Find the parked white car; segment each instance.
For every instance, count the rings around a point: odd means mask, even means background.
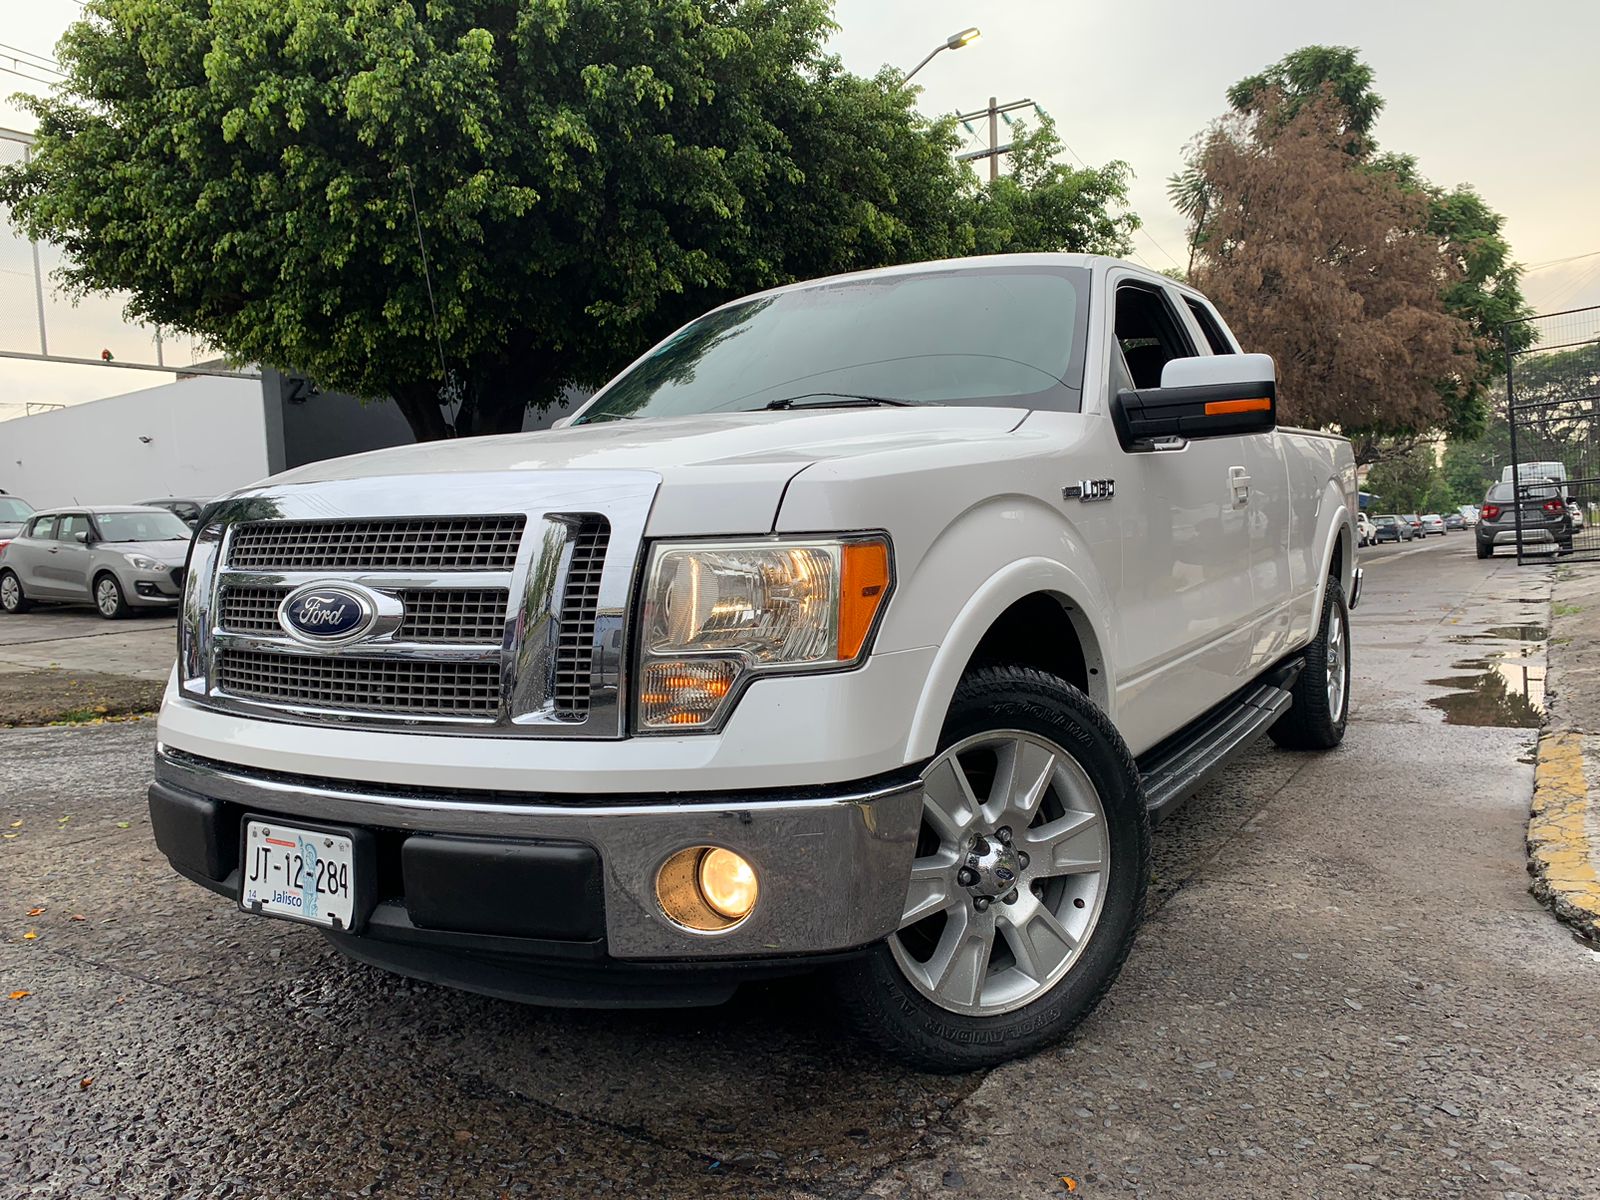
[[[1129,952],[1149,881],[1150,825],[1263,732],[1298,750],[1337,746],[1350,708],[1348,612],[1359,596],[1355,466],[1345,439],[1277,427],[1273,361],[1241,350],[1205,296],[1142,268],[1101,257],[1020,255],[917,265],[796,285],[729,304],[679,330],[630,366],[560,430],[382,451],[301,468],[220,502],[195,538],[176,672],[163,702],[150,807],[156,841],[179,872],[256,913],[311,923],[349,955],[403,973],[537,1003],[581,1005],[716,1004],[748,976],[823,969],[849,1023],[874,1043],[921,1067],[950,1071],[992,1064],[1059,1040],[1097,1003]]]
[[[1357,537],[1359,546],[1364,547],[1375,544],[1377,539],[1377,532],[1376,527],[1366,512],[1362,511],[1357,513]]]

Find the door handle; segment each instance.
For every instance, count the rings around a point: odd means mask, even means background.
[[[53,555],[59,552],[59,546],[53,546],[48,549],[48,553]]]
[[[1233,507],[1242,507],[1248,504],[1251,478],[1246,469],[1240,466],[1230,467],[1229,474],[1229,481]]]

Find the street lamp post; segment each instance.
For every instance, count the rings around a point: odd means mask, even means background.
[[[982,35],[977,27],[970,27],[952,35],[943,43],[937,46],[902,79],[902,85],[908,82],[941,51],[959,49],[978,39]]]

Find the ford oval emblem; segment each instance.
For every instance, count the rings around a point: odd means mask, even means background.
[[[278,613],[279,625],[294,638],[309,643],[328,643],[354,640],[368,632],[378,614],[374,599],[365,589],[345,584],[310,584],[294,589],[280,604]]]

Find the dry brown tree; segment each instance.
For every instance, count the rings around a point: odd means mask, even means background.
[[[1330,94],[1288,115],[1279,94],[1259,95],[1249,111],[1220,120],[1199,143],[1190,162],[1202,191],[1191,280],[1217,303],[1248,350],[1271,353],[1278,363],[1281,419],[1304,426],[1337,428],[1370,446],[1378,437],[1426,433],[1446,417],[1439,384],[1475,371],[1473,331],[1466,322],[1445,312],[1440,293],[1455,268],[1426,229],[1426,199],[1401,187],[1390,173],[1371,169],[1346,152],[1343,111]]]

